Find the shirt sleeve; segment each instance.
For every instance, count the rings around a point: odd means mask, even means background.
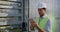
[[[50,26],[51,28],[50,20],[48,20],[46,27],[46,31],[49,32],[50,32]]]

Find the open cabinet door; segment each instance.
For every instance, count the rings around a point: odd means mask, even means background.
[[[22,31],[25,32],[29,32],[29,0],[23,0],[23,18],[22,27]]]

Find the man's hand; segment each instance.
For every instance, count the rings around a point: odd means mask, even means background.
[[[47,32],[44,30],[39,27],[38,23],[36,23],[32,18],[30,21],[31,25],[32,25],[37,28],[39,32]]]
[[[32,21],[30,23],[35,27],[37,27],[38,26],[38,22],[37,24],[33,19],[29,20]]]

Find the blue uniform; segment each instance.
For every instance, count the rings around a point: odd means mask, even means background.
[[[46,26],[46,30],[45,28],[46,32],[50,32],[50,26],[51,28],[50,19],[48,19]],[[38,23],[44,18],[47,16],[45,14],[42,18],[41,16],[39,20],[40,20]],[[38,32],[38,29],[37,29],[33,32]],[[36,16],[35,18],[31,18],[34,20],[35,20]]]
[[[46,29],[44,29],[48,32],[50,32],[50,28],[51,26],[50,22],[51,22],[49,18],[46,25]],[[47,16],[48,15],[44,15],[41,19],[40,17],[40,21]]]
[[[50,28],[51,26],[50,21],[49,19],[46,25],[46,31],[49,32],[50,32]]]
[[[51,28],[50,19],[48,19],[46,26],[46,30],[45,28],[46,32],[50,32],[50,26]],[[44,15],[42,18],[41,16],[39,20],[41,20],[39,22],[48,15]],[[37,31],[36,30],[36,32],[37,32]]]

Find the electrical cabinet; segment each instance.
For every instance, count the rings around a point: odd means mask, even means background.
[[[3,31],[14,32],[14,31],[17,32],[18,31],[19,32],[21,29],[21,32],[23,27],[22,26],[23,21],[24,23],[25,21],[27,25],[28,19],[28,0],[0,0],[0,30],[1,28],[0,32],[1,31],[5,32]],[[15,31],[16,29],[17,31]],[[26,7],[27,7],[27,8],[26,9]],[[26,12],[27,12],[27,13],[26,14]],[[26,31],[27,31],[27,30],[26,29]]]

